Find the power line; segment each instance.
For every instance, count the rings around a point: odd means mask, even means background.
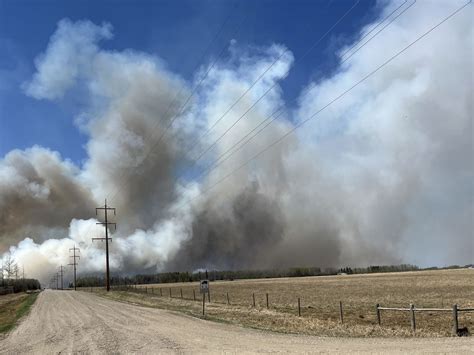
[[[107,206],[107,200],[105,200],[105,204],[104,207],[97,207],[96,210],[96,215],[98,214],[98,210],[103,210],[104,212],[104,222],[97,222],[96,224],[104,225],[105,229],[105,238],[92,238],[93,241],[97,240],[104,241],[105,239],[106,245],[106,288],[107,292],[110,291],[110,282],[109,259],[109,240],[112,241],[112,239],[108,237],[108,227],[109,225],[113,225],[116,230],[116,223],[110,222],[108,222],[108,211],[113,210],[115,216],[116,214],[116,209]]]
[[[70,254],[72,250],[73,254],[74,255],[70,255],[70,258],[72,258],[72,262],[67,265],[73,266],[74,280],[74,290],[76,290],[76,269],[78,264],[77,260],[80,259],[80,255],[76,255],[76,251],[79,252],[81,250],[74,245],[74,247],[69,249]]]
[[[285,49],[252,83],[239,97],[233,104],[229,106],[227,110],[220,116],[218,120],[214,122],[212,126],[203,134],[201,138],[207,135],[240,101],[244,97],[252,90],[252,89],[267,73],[283,56],[289,52],[289,49]],[[175,115],[159,138],[156,144],[154,144],[142,160],[139,166],[145,161],[156,148],[173,123],[184,111],[184,109],[190,99],[194,94],[196,90],[202,83],[216,63],[220,56],[221,56],[223,52],[222,50],[218,57],[210,67],[183,105],[183,110],[179,111],[179,113]],[[338,19],[334,25],[329,28],[326,32],[317,42],[312,45],[304,56],[305,56],[321,42],[360,2],[360,0],[357,0],[352,6],[343,16]],[[114,195],[113,194],[112,201],[116,196],[121,188],[119,187]],[[194,142],[198,142],[199,138]],[[190,146],[193,147],[194,143]],[[271,90],[270,88],[267,93]],[[124,184],[119,185],[123,186]]]
[[[355,88],[380,70],[425,37],[454,16],[470,4],[473,1],[471,0],[458,8],[449,15],[439,22],[391,57],[354,84],[326,104],[306,119],[299,123],[279,138],[237,167],[202,192],[188,200],[187,203],[206,193],[225,180],[252,161],[259,157],[274,146],[278,144],[282,141],[297,129],[315,117],[321,112]],[[270,121],[264,128],[270,124]],[[242,149],[241,145],[238,149]]]
[[[381,21],[379,22],[369,31],[356,42],[351,46],[342,52],[340,56],[343,57],[354,48],[365,38],[368,36],[376,29],[381,25],[390,17],[408,2],[408,0],[405,0],[396,8]],[[413,1],[416,2],[416,0]]]
[[[218,120],[213,123],[200,138],[199,138],[194,142],[197,142],[208,134],[235,106],[263,77],[282,57],[290,51],[289,49],[285,49],[257,78],[243,94],[220,116]],[[307,56],[330,32],[354,9],[360,2],[360,0],[358,0],[323,34],[323,35],[310,47],[300,59],[300,60]],[[264,97],[276,86],[277,82],[275,82],[257,101],[252,104],[250,108],[231,125],[217,141],[212,144],[200,154],[198,156],[195,160],[198,160],[217,143],[218,140],[230,130],[239,121]],[[288,69],[285,74],[289,72],[290,69]],[[195,145],[193,143],[192,147]]]
[[[417,0],[414,0],[412,3],[396,16],[392,19],[384,26],[371,37],[353,52],[342,60],[340,64],[341,65],[347,61],[353,56],[361,49],[370,42],[373,38],[377,36],[377,34],[384,30],[387,27],[415,4]]]
[[[262,100],[279,82],[275,82],[258,100],[254,102],[247,111],[246,111],[229,127],[210,145],[202,152],[197,156],[196,161],[200,160],[204,155],[208,152],[246,115],[251,110],[256,106],[256,104]],[[395,17],[381,29],[372,37],[361,46],[356,49],[351,55],[344,60],[341,64],[350,58],[362,48],[389,25],[404,13],[417,2],[414,0],[411,4]],[[269,116],[272,117],[274,114],[283,110],[284,106],[283,106]],[[313,46],[310,50],[305,53],[300,59],[301,60],[315,47]],[[383,19],[381,23],[383,23],[393,12],[391,14]],[[407,2],[406,0],[402,5],[395,10],[397,10]],[[355,44],[357,45],[365,36]],[[236,146],[234,146],[229,149],[231,149]],[[280,116],[279,114],[276,118]]]
[[[156,142],[148,151],[138,165],[139,166],[143,164],[143,162],[147,160],[152,152],[156,149],[161,141],[178,117],[185,112],[186,107],[199,88],[225,52],[228,47],[227,43],[222,47],[215,60],[213,61],[199,81],[192,89],[190,93],[174,115],[172,117]],[[208,47],[207,50],[209,50],[214,41],[220,34],[233,12],[232,10],[213,40]],[[181,89],[170,104],[164,115],[165,117],[183,90],[183,87]],[[246,19],[244,18],[235,29],[232,35],[233,38],[237,35]],[[112,201],[114,200],[120,190],[128,180],[124,180],[124,183],[120,184],[116,192],[112,197]],[[149,130],[153,132],[158,126],[160,122],[158,120],[155,125]],[[118,181],[122,180],[125,176],[125,170],[119,177]],[[201,65],[201,61],[199,61],[194,71]],[[201,58],[203,59],[205,55]]]
[[[58,273],[58,280],[60,277],[61,283],[61,288],[59,289],[63,290],[64,289],[63,276],[64,272],[63,269],[63,265],[60,265],[60,271]]]
[[[270,123],[277,119],[284,111],[285,106],[281,106],[268,117],[261,122],[244,136],[236,143],[229,148],[216,159],[211,165],[196,176],[196,178],[199,178],[207,172],[218,166],[239,150],[251,140],[259,133],[269,125],[266,125],[240,147],[233,152],[220,163],[219,162],[226,154],[242,142],[251,134],[267,121],[274,117]],[[196,158],[192,161],[191,168],[222,138],[251,110],[279,83],[275,82],[272,86],[257,99],[231,126],[227,128],[225,132],[219,137],[206,149]],[[357,4],[357,3],[352,7],[312,46],[305,52],[303,56],[299,58],[300,61],[314,49],[317,44],[334,28]],[[372,37],[369,41],[379,34],[390,24],[416,3],[416,0],[407,7]],[[378,24],[384,23],[390,16],[404,5],[409,0],[407,0],[387,16]],[[367,44],[368,41],[358,48],[350,55],[353,55],[358,52],[361,48]],[[363,36],[355,45],[359,44],[366,36]],[[174,181],[176,182],[179,177],[176,177]],[[378,28],[377,24],[374,28]],[[297,99],[292,100],[296,101]]]

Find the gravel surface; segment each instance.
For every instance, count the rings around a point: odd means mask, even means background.
[[[473,353],[474,341],[472,337],[463,338],[403,339],[369,338],[328,338],[280,334],[254,330],[193,318],[163,310],[147,308],[108,300],[95,295],[82,292],[48,290],[40,294],[31,312],[9,336],[0,342],[0,354],[36,353],[40,354],[77,353],[220,353],[224,352],[237,353],[274,352],[305,353],[412,353]]]

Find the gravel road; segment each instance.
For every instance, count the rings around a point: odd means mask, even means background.
[[[327,338],[270,333],[202,320],[163,310],[147,308],[108,300],[95,295],[82,292],[48,290],[40,294],[31,312],[9,336],[0,342],[0,354],[36,353],[40,354],[77,353],[220,353],[224,352],[237,353],[274,352],[305,353],[368,353],[472,353],[474,348],[474,338],[398,339],[372,338]]]

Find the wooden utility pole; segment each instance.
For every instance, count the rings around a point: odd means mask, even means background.
[[[115,216],[116,214],[116,209],[107,206],[107,201],[105,198],[105,203],[104,207],[102,207],[96,208],[96,215],[98,214],[98,210],[104,210],[104,218],[105,222],[99,222],[95,223],[98,224],[104,225],[105,229],[105,238],[92,238],[93,242],[95,240],[99,240],[104,241],[105,239],[106,245],[106,290],[110,292],[110,282],[109,259],[109,239],[112,243],[112,239],[108,237],[108,225],[113,225],[116,230],[116,223],[114,223],[108,222],[108,211],[113,210]]]
[[[76,251],[80,251],[81,250],[74,245],[74,247],[69,249],[69,252],[73,251],[73,255],[70,255],[70,258],[73,258],[73,260],[69,265],[73,266],[74,278],[74,290],[76,290],[76,274],[77,260],[81,258],[80,257],[79,255],[76,255]]]
[[[60,275],[61,285],[61,290],[63,290],[64,289],[63,284],[63,267],[61,264],[59,274]]]

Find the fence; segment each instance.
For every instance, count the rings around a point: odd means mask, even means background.
[[[416,331],[416,321],[415,312],[452,312],[452,335],[459,335],[459,331],[458,312],[474,312],[474,308],[459,308],[457,304],[453,305],[451,309],[439,308],[417,308],[411,303],[408,308],[388,307],[381,307],[378,303],[376,306],[376,313],[378,325],[381,325],[381,311],[389,311],[410,312],[410,318],[411,328],[414,334]]]
[[[474,308],[459,308],[457,304],[450,308],[418,308],[411,303],[408,308],[398,307],[383,307],[376,303],[375,310],[376,324],[382,327],[382,311],[409,312],[410,316],[410,322],[413,335],[416,331],[416,320],[415,313],[420,312],[452,312],[452,335],[465,335],[459,333],[458,313],[463,312],[474,312]],[[203,316],[205,313],[205,293],[202,300],[196,296],[196,289],[192,288],[192,297],[184,297],[183,288],[177,287],[154,287],[131,285],[122,285],[118,286],[113,286],[112,289],[124,291],[143,293],[163,297],[164,294],[168,298],[179,299],[193,301],[203,302]],[[337,309],[339,323],[344,324],[345,318],[345,307],[342,301],[338,301],[335,305]],[[224,304],[229,305],[242,306],[242,304],[233,302],[229,292],[224,292],[224,302],[212,301],[216,304]],[[295,297],[294,315],[302,316],[302,297]],[[256,293],[252,292],[249,300],[248,305],[252,307],[257,307],[256,297]],[[267,309],[271,309],[271,299],[269,293],[265,293],[264,304]],[[209,304],[211,301],[210,291],[207,295]],[[92,291],[97,287],[84,289]],[[101,286],[96,289],[102,289]]]

